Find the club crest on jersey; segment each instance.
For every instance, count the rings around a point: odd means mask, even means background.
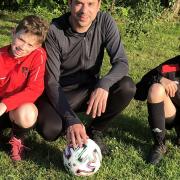
[[[26,67],[22,67],[22,72],[26,77],[28,75],[29,69]]]

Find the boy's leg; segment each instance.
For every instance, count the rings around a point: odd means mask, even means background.
[[[12,135],[10,140],[9,143],[11,146],[11,156],[12,160],[17,161],[21,160],[25,149],[27,149],[28,148],[23,145],[24,137],[34,125],[36,121],[38,113],[38,111],[35,105],[31,103],[28,103],[21,106],[15,110],[9,112],[9,117],[11,121],[12,125]]]
[[[0,118],[0,143],[3,143],[1,144],[0,145],[1,147],[2,144],[6,144],[8,140],[8,137],[5,136],[4,133],[3,133],[6,128],[11,128],[12,126],[11,122],[9,118],[9,113],[4,113]]]
[[[0,131],[1,133],[4,129],[12,127],[11,126],[11,122],[9,118],[9,113],[4,113],[0,118]]]
[[[166,152],[165,139],[165,119],[168,120],[172,120],[172,117],[175,117],[176,111],[176,109],[170,98],[167,96],[164,88],[161,84],[155,83],[157,84],[154,84],[150,87],[147,100],[147,104],[149,117],[148,118],[149,123],[153,136],[154,141],[154,145],[150,154],[149,159],[149,163],[156,164],[161,160],[163,156]]]
[[[180,111],[178,107],[177,109],[176,116],[174,120],[173,125],[175,129],[177,137],[176,138],[176,142],[175,140],[176,145],[180,146]]]
[[[177,109],[175,118],[173,124],[174,127],[177,135],[176,140],[176,145],[180,146],[180,86],[178,86],[178,89],[176,93],[175,97],[171,98],[173,103],[175,104],[176,108]]]

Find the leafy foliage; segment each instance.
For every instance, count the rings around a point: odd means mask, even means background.
[[[125,0],[127,1],[121,0],[103,0],[101,3],[101,10],[103,11],[107,11],[113,15],[115,19],[120,19],[124,21],[126,21],[126,33],[132,37],[136,39],[139,37],[139,34],[144,33],[148,33],[149,31],[150,30],[146,29],[146,25],[150,22],[154,22],[159,15],[161,15],[162,10],[167,6],[172,7],[177,0]],[[52,15],[54,14],[56,16],[63,14],[63,13],[68,11],[68,0],[1,0],[0,4],[0,8],[3,9],[9,9],[14,10],[25,9],[31,11],[33,11],[43,16],[44,14],[49,20]]]
[[[129,9],[128,14],[126,30],[126,33],[130,35],[132,37],[138,38],[139,34],[143,32],[146,33],[149,31],[146,29],[145,28],[146,25],[154,20],[161,14],[162,8],[161,8],[159,0],[148,0],[150,1],[144,0],[140,0],[133,9]]]

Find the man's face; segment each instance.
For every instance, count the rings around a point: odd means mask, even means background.
[[[17,58],[23,57],[28,55],[33,51],[41,46],[40,42],[39,44],[38,42],[38,38],[37,36],[30,33],[25,33],[24,30],[22,30],[16,33],[14,32],[11,45],[11,52],[14,57]]]
[[[99,0],[69,0],[69,4],[71,11],[71,19],[75,29],[83,29],[88,30],[93,20],[95,19],[98,12],[100,8],[101,1]]]

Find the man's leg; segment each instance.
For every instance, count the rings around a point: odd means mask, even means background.
[[[45,140],[49,141],[53,141],[55,140],[64,133],[66,126],[65,122],[56,111],[49,101],[47,96],[45,94],[39,98],[36,104],[38,108],[39,113],[38,116],[37,126],[36,127],[38,132]],[[89,90],[86,88],[77,88],[79,89],[71,90],[64,90],[66,97],[71,108],[76,112],[82,112],[86,110],[86,103],[88,98]]]
[[[63,121],[61,118],[50,103],[48,99],[45,95],[42,95],[38,100],[36,104],[38,108],[38,118],[36,127],[37,131],[45,140],[49,141],[53,141],[57,139],[61,134],[63,130]]]
[[[165,139],[165,120],[167,120],[172,121],[174,118],[176,113],[176,109],[169,96],[167,96],[164,87],[160,84],[156,83],[151,86],[149,90],[147,101],[148,112],[149,116],[148,119],[151,130],[153,135],[154,141],[154,145],[150,154],[148,162],[152,164],[157,164],[161,160],[163,156],[166,152]],[[166,123],[170,123],[172,122],[168,122]]]
[[[15,110],[9,112],[9,117],[11,121],[12,125],[12,135],[10,140],[9,143],[11,146],[11,156],[12,160],[17,161],[21,160],[25,149],[27,149],[28,148],[23,145],[24,137],[34,125],[37,119],[38,111],[35,105],[31,103],[26,103],[28,104],[24,104]]]
[[[128,105],[134,96],[135,94],[136,88],[134,83],[131,78],[126,76],[121,80],[112,86],[109,91],[109,95],[107,103],[106,111],[99,117],[95,117],[97,118],[93,119],[91,125],[89,126],[98,130],[102,130],[106,128],[111,121],[115,116],[123,111]]]
[[[135,89],[135,85],[130,77],[124,77],[123,79],[115,84],[110,88],[107,104],[106,111],[99,117],[95,117],[97,118],[93,119],[90,125],[87,129],[87,133],[91,139],[93,139],[100,147],[103,155],[110,154],[109,149],[105,144],[103,141],[103,132],[102,132],[108,125],[114,117],[125,109],[128,105],[134,96],[136,88]]]

